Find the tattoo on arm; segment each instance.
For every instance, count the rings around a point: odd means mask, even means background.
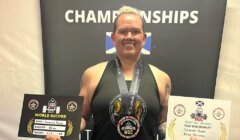
[[[160,124],[158,128],[158,133],[161,135],[165,136],[166,132],[166,125],[167,117],[168,103],[168,99],[171,92],[171,85],[169,84],[167,84],[165,88],[165,98],[163,104],[163,109],[161,113],[161,117]]]
[[[168,83],[166,86],[165,93],[165,97],[163,105],[163,108],[161,116],[161,123],[166,122],[167,118],[168,103],[168,99],[171,92],[171,87]]]

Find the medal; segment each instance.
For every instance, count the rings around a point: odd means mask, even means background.
[[[142,124],[147,111],[147,109],[146,105],[144,101],[138,94],[138,89],[142,74],[143,65],[142,61],[138,61],[137,65],[136,63],[133,79],[131,83],[130,90],[128,91],[127,85],[125,79],[124,80],[124,75],[121,69],[119,60],[116,59],[115,62],[116,62],[115,73],[119,87],[120,95],[116,96],[112,101],[109,106],[109,111],[111,120],[116,127],[118,132],[120,136],[127,139],[134,138],[139,132],[141,124]]]
[[[140,127],[140,125],[137,119],[132,116],[124,116],[126,117],[122,117],[119,121],[117,125],[117,129],[119,134],[123,137],[127,139],[133,138],[134,137],[138,134]]]
[[[113,123],[113,124],[117,126],[118,122],[122,117],[126,116],[126,111],[124,111],[122,102],[121,95],[117,95],[112,101],[109,106],[109,112],[111,120]],[[130,117],[130,115],[137,119],[140,125],[142,124],[145,116],[147,112],[147,107],[145,103],[141,97],[140,96],[136,96],[136,98],[133,106],[135,107],[133,109],[132,112],[135,112],[129,115]]]

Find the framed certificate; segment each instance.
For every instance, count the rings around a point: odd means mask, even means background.
[[[80,126],[81,116],[83,101],[83,97],[79,96],[57,96],[37,95],[25,94],[22,109],[22,113],[19,128],[18,137],[29,137],[42,138],[49,134],[53,134],[60,135],[64,139],[79,140]]]
[[[201,98],[185,97],[175,96],[170,96],[169,101],[167,121],[167,127],[166,140],[188,140],[190,136],[194,136],[199,138],[199,140],[227,140],[229,131],[230,116],[231,102],[224,100],[209,99]]]

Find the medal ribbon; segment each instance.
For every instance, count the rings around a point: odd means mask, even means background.
[[[120,91],[123,108],[125,115],[133,115],[134,113],[134,107],[135,99],[138,93],[138,91],[143,69],[143,63],[140,59],[135,66],[134,72],[133,74],[133,78],[131,84],[129,92],[127,86],[124,76],[124,75],[121,68],[120,63],[118,59],[115,59],[116,65],[116,76],[119,88]]]

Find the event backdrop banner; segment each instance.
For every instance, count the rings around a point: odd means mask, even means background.
[[[174,95],[207,98],[213,98],[221,43],[226,5],[226,0],[202,0],[198,1],[186,0],[103,0],[100,1],[96,0],[41,0],[41,8],[44,56],[45,82],[45,93],[52,95],[79,95],[81,77],[85,69],[97,63],[113,58],[115,50],[111,43],[110,35],[113,28],[113,22],[117,14],[119,7],[123,5],[129,5],[140,9],[145,22],[145,30],[147,33],[147,41],[142,52],[144,60],[168,73],[172,81],[172,94]],[[88,139],[88,132],[83,139]],[[87,129],[87,132],[92,131]]]

